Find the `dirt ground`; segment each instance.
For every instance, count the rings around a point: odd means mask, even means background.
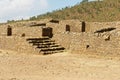
[[[0,80],[120,80],[120,60],[119,58],[117,59],[103,58],[89,57],[86,55],[74,54],[70,54],[66,52],[64,53],[55,54],[46,56],[37,55],[33,55],[19,54],[15,52],[10,51],[0,50]]]

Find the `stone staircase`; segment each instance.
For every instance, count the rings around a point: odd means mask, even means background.
[[[66,51],[65,50],[65,48],[60,45],[56,43],[55,44],[55,40],[51,40],[53,39],[46,37],[42,37],[44,38],[29,38],[26,40],[30,43],[28,44],[32,44],[32,46],[33,46],[40,51],[38,52],[42,54],[44,55],[58,53]]]

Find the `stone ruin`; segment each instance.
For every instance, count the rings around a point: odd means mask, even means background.
[[[50,19],[52,20],[31,21],[27,22],[21,22],[11,23],[1,24],[0,27],[0,48],[3,49],[11,50],[16,51],[21,53],[34,54],[48,54],[59,53],[63,52],[68,51],[71,53],[84,53],[86,52],[91,53],[110,54],[119,54],[120,48],[120,31],[119,26],[120,28],[120,22],[86,22],[84,21],[82,22],[78,20],[56,20]]]

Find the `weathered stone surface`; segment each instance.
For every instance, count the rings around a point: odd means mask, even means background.
[[[53,37],[52,37],[56,42],[60,44],[72,53],[82,53],[87,52],[103,54],[120,54],[120,22],[85,22],[85,32],[82,32],[82,22],[81,22],[78,20],[67,20],[59,21],[59,23],[51,23],[50,20],[40,20],[42,21],[37,21],[19,22],[15,23],[5,24],[0,25],[0,48],[3,49],[7,49],[14,50],[20,52],[32,53],[36,53],[39,51],[26,42],[26,38],[41,38],[42,36],[42,28],[45,27],[51,27],[53,30]],[[8,37],[7,34],[7,30],[9,24],[12,28],[12,36]],[[46,23],[46,26],[34,26],[32,27],[29,25],[34,23],[36,24],[45,23]],[[69,25],[70,27],[70,31],[66,31],[66,25]],[[112,30],[108,30],[108,31],[105,29],[111,29],[109,28],[115,28]],[[99,31],[102,30],[106,30],[102,32]]]

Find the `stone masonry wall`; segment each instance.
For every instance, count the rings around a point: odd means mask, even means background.
[[[64,46],[64,48],[65,46],[68,51],[69,49],[71,53],[83,53],[88,52],[92,53],[105,54],[119,54],[120,56],[120,38],[118,37],[114,37],[114,40],[106,41],[105,40],[101,38],[96,36],[96,35],[89,33],[65,33],[61,34],[56,34],[54,38],[54,39]]]
[[[85,22],[86,24],[86,32],[84,33],[82,33],[82,22],[81,22],[78,20],[64,20],[57,23],[53,23],[47,22],[47,25],[45,26],[53,28],[53,39],[57,41],[56,42],[60,44],[68,50],[70,50],[72,54],[73,53],[83,53],[87,51],[88,52],[100,53],[109,54],[114,54],[112,53],[120,54],[120,34],[120,22]],[[35,38],[40,37],[42,37],[42,26],[32,27],[28,26],[27,27],[28,23],[19,23],[15,24],[9,24],[0,25],[0,47],[1,49],[5,49],[17,51],[23,53],[38,53],[39,51],[34,48],[27,43],[26,38],[35,37]],[[112,32],[115,32],[110,34],[112,34],[110,41],[104,41],[106,40],[100,37],[96,36],[97,35],[93,33],[98,30],[100,30],[105,28],[116,28],[116,30]],[[8,25],[10,25],[12,28],[13,35],[8,37],[7,34],[7,29]],[[70,27],[70,32],[66,32],[66,25],[69,25]],[[25,37],[22,37],[23,32],[25,35]],[[113,35],[114,34],[116,35]]]
[[[61,33],[66,32],[66,25],[69,25],[70,27],[70,32],[79,32],[79,33],[83,31],[81,31],[82,29],[82,22],[81,22],[78,20],[63,20],[58,23],[50,23],[52,22],[47,23],[46,27],[47,26],[53,28],[53,34]]]
[[[69,25],[70,27],[70,32],[74,32],[81,33],[82,31],[82,22],[81,22],[78,20],[63,20],[58,23],[49,23],[51,22],[47,23],[47,27],[48,26],[53,28],[53,34],[66,32],[66,25]],[[92,33],[98,30],[104,29],[107,28],[119,28],[120,24],[120,22],[85,22],[85,32],[92,32]]]
[[[48,22],[46,25],[48,27],[54,28],[53,29],[53,34],[55,34],[59,32],[60,31],[65,31],[62,29],[60,30],[60,29],[59,25],[61,24],[55,23]]]
[[[12,29],[12,36],[17,36],[21,37],[23,33],[24,34],[26,35],[24,36],[31,37],[42,37],[42,26],[35,27],[31,27],[25,26],[18,27],[14,25],[10,25]],[[2,25],[4,26],[0,26],[0,36],[7,36],[7,31],[8,25]]]
[[[81,22],[78,20],[62,20],[64,21],[60,21],[60,25],[64,26],[65,27],[64,30],[65,32],[66,25],[69,25],[70,27],[70,32],[78,32],[78,33],[82,32],[82,22]]]
[[[56,42],[60,44],[67,49],[71,48],[70,47],[71,41],[71,34],[70,36],[69,32],[65,32],[67,33],[63,33],[55,34],[53,37],[53,38]]]
[[[106,28],[119,28],[120,26],[120,22],[86,22],[86,28],[87,32],[94,32],[101,29]]]
[[[39,52],[40,51],[36,49],[26,41],[26,38],[16,37],[11,36],[7,37],[2,37],[4,36],[1,37],[0,35],[0,49],[9,50],[11,50],[16,51],[22,53],[33,54],[31,53],[38,54]]]
[[[25,34],[26,37],[33,37],[37,38],[38,37],[42,37],[42,27],[18,27],[20,28],[14,27],[13,30],[13,35],[21,37],[23,33],[24,34]]]

